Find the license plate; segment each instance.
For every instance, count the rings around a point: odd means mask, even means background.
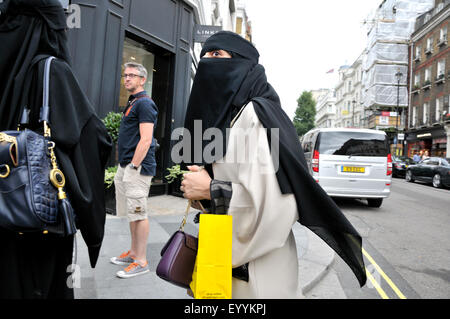
[[[365,173],[365,168],[363,167],[344,166],[343,165],[341,170],[342,172],[359,173]]]

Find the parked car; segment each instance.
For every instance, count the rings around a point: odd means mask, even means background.
[[[392,160],[389,151],[388,139],[384,131],[364,129],[330,128],[319,128],[307,132],[301,139],[303,149],[310,173],[330,197],[342,197],[367,199],[369,207],[380,207],[384,198],[389,197],[392,177]]]
[[[392,176],[395,177],[405,177],[407,168],[410,166],[408,165],[414,165],[416,162],[412,159],[408,157],[404,156],[392,156],[393,166],[393,172]]]
[[[450,159],[448,158],[431,157],[425,159],[414,165],[409,166],[406,172],[405,180],[409,182],[420,181],[430,183],[437,188],[446,187],[450,187]]]

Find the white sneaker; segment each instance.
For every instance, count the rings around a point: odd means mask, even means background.
[[[148,261],[145,266],[142,266],[136,262],[133,262],[127,267],[123,270],[116,273],[117,276],[121,278],[129,278],[137,276],[149,272]]]
[[[128,255],[130,254],[130,251],[129,251],[121,254],[121,255],[117,257],[113,257],[110,259],[111,263],[119,265],[126,265],[130,264],[134,262],[134,259]]]

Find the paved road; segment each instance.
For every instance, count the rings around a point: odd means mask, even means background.
[[[408,183],[402,179],[393,179],[391,196],[385,200],[380,208],[369,208],[364,200],[349,200],[337,199],[336,201],[347,217],[363,237],[366,267],[373,277],[375,285],[369,280],[365,288],[359,289],[356,281],[346,265],[337,257],[328,277],[313,293],[312,297],[321,298],[327,297],[325,290],[334,291],[328,298],[382,298],[397,299],[436,298],[443,299],[450,298],[450,189],[435,189],[428,185],[417,183]],[[377,282],[380,286],[376,287]]]

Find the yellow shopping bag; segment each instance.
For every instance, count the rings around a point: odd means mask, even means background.
[[[198,250],[192,280],[190,287],[196,299],[231,299],[232,295],[232,216],[226,215],[200,214]]]

